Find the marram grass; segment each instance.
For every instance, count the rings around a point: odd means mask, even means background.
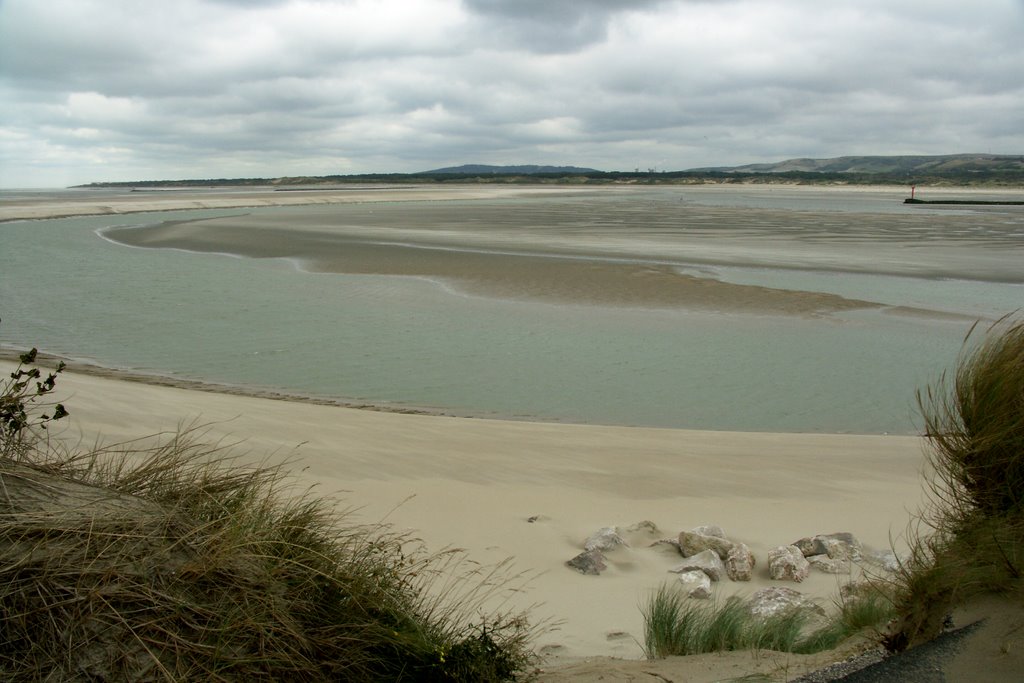
[[[1024,390],[1024,320],[1005,317],[976,337],[977,327],[971,328],[954,372],[918,394],[927,445],[926,455],[931,471],[925,483],[930,500],[908,532],[912,552],[895,579],[898,622],[885,643],[891,650],[900,650],[938,636],[951,609],[974,596],[993,592],[1024,605]]]
[[[257,681],[510,681],[529,669],[532,657],[528,644],[535,631],[523,614],[504,609],[508,596],[526,581],[507,564],[481,568],[455,549],[429,554],[417,540],[380,525],[359,525],[330,502],[294,487],[281,466],[249,466],[219,444],[205,444],[202,429],[187,427],[149,446],[131,443],[109,448],[64,449],[49,441],[31,418],[34,402],[48,394],[14,378],[0,387],[5,407],[20,420],[22,408],[29,418],[2,432],[0,450],[0,680]]]
[[[979,341],[972,344],[975,327],[968,334],[957,367],[951,377],[944,373],[936,384],[917,394],[929,446],[929,457],[936,476],[931,483],[931,491],[947,524],[978,514],[993,515],[1024,513],[1024,320],[1016,321],[1005,318],[989,328]]]
[[[728,598],[724,603],[708,602],[691,599],[678,589],[664,585],[653,594],[642,608],[645,627],[644,649],[649,658],[658,658],[747,649],[809,654],[834,648],[843,641],[868,629],[879,628],[892,617],[892,603],[880,591],[841,603],[837,615],[818,624],[809,610],[790,609],[768,617],[757,616],[751,612],[746,601],[736,596]]]

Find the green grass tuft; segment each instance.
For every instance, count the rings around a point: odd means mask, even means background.
[[[730,597],[723,604],[691,600],[680,591],[662,585],[641,608],[644,620],[644,652],[651,658],[747,649],[809,654],[835,648],[846,639],[870,629],[881,629],[893,616],[892,599],[879,590],[870,590],[841,604],[838,614],[821,625],[817,624],[813,613],[807,609],[790,609],[765,617],[753,614],[745,601],[738,597]]]
[[[872,592],[841,604],[839,614],[822,625],[816,625],[813,614],[807,609],[792,609],[767,617],[754,616],[745,600],[734,595],[721,604],[691,600],[680,591],[662,585],[642,608],[645,627],[644,649],[648,659],[747,649],[810,654],[834,648],[847,639],[867,629],[878,629],[892,617],[892,601],[881,593]]]

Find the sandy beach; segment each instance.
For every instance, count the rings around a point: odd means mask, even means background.
[[[60,379],[60,395],[72,414],[58,435],[71,441],[112,443],[173,430],[194,420],[208,425],[209,440],[241,441],[235,450],[247,461],[276,462],[286,459],[299,485],[313,485],[317,493],[338,498],[340,507],[355,507],[358,522],[384,521],[422,538],[429,548],[464,547],[473,561],[491,565],[511,557],[516,570],[530,574],[529,589],[512,597],[516,607],[533,607],[533,617],[561,622],[536,642],[553,677],[589,668],[632,667],[641,659],[642,623],[639,606],[651,592],[674,577],[667,572],[680,558],[648,544],[701,524],[720,524],[733,539],[748,544],[760,560],[753,582],[717,584],[716,595],[747,594],[772,583],[763,562],[768,548],[814,534],[850,530],[869,548],[902,548],[901,535],[921,496],[922,443],[915,437],[711,432],[533,423],[386,413],[148,385],[71,372]],[[627,527],[643,520],[655,523],[659,533],[633,535],[633,546],[609,553],[609,569],[599,576],[583,576],[565,565],[591,533],[604,526]],[[810,667],[823,659],[755,657],[741,653],[714,660],[714,677],[731,667]],[[829,607],[848,577],[816,573],[797,587]],[[591,660],[604,656],[626,661],[598,664]]]

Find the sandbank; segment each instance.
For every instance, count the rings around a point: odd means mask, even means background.
[[[99,438],[108,443],[169,431],[193,420],[208,424],[208,438],[236,440],[244,461],[287,461],[297,481],[356,509],[362,523],[384,520],[423,539],[430,548],[462,547],[474,561],[489,564],[512,558],[516,569],[530,573],[529,590],[512,597],[516,605],[533,608],[534,618],[560,620],[560,627],[541,636],[536,645],[548,658],[551,680],[597,656],[641,659],[642,623],[639,605],[666,580],[678,558],[637,538],[631,548],[610,552],[608,570],[599,576],[584,576],[565,566],[589,535],[601,527],[651,520],[665,538],[701,524],[720,524],[733,539],[748,544],[760,560],[754,582],[717,584],[716,595],[747,594],[770,584],[763,561],[768,548],[821,532],[850,531],[872,548],[904,547],[901,537],[921,498],[922,442],[918,437],[718,432],[518,422],[422,415],[402,415],[149,385],[68,372],[59,381],[59,393],[72,415],[53,435],[90,444]],[[712,661],[706,681],[724,678],[722,667],[744,673],[763,667],[810,667],[823,660],[741,654]],[[841,584],[853,577],[816,573],[797,587],[829,606]],[[13,364],[4,361],[0,371],[9,372]]]
[[[706,309],[769,314],[816,314],[880,306],[872,303],[819,292],[796,291],[735,284],[686,274],[669,264],[581,256],[497,252],[380,241],[374,238],[349,236],[328,230],[260,227],[242,219],[175,223],[147,227],[106,230],[104,236],[131,246],[232,254],[253,258],[286,258],[296,260],[312,271],[350,274],[404,276],[444,281],[466,294],[565,303],[639,307]]]
[[[346,184],[278,187],[274,186],[215,186],[142,189],[120,188],[72,188],[60,191],[59,197],[48,191],[29,192],[0,201],[0,221],[45,219],[77,216],[104,215],[181,210],[364,203],[371,202],[469,200],[548,194],[585,194],[603,192],[611,187],[620,191],[651,189],[651,185],[511,185],[470,183],[462,184],[446,183],[433,185]],[[887,193],[897,201],[909,195],[909,187],[901,185],[806,185],[786,183],[707,183],[694,184],[665,184],[652,187],[674,188],[684,191],[688,188],[733,195],[739,189],[745,192],[770,192],[809,193],[827,191],[848,194]],[[993,187],[921,186],[916,189],[919,198],[947,199],[964,196],[979,199],[1003,199],[1020,200],[1024,193],[1021,187]]]
[[[943,312],[902,308],[833,293],[728,281],[721,269],[877,274],[919,278],[974,279],[981,273],[993,281],[1020,282],[1016,255],[978,246],[1006,228],[1004,215],[972,217],[979,229],[963,232],[958,216],[896,211],[883,216],[852,211],[828,212],[743,206],[744,193],[770,198],[773,192],[799,195],[808,188],[740,188],[722,206],[710,197],[726,197],[724,188],[645,187],[525,187],[486,186],[365,192],[339,196],[346,206],[310,204],[281,211],[265,210],[191,220],[146,220],[136,225],[103,230],[105,238],[130,246],[225,254],[257,259],[286,259],[307,271],[425,279],[463,295],[565,304],[699,310],[746,314],[819,316],[861,309],[883,309],[892,314],[944,317]],[[829,188],[828,201],[842,202],[846,188]],[[306,193],[315,199],[334,195],[326,191]],[[268,192],[272,199],[302,193]],[[807,196],[823,202],[821,188]]]
[[[0,202],[0,221],[46,219],[76,216],[105,215],[182,210],[350,203],[459,199],[468,200],[564,191],[565,188],[473,185],[447,186],[378,186],[345,185],[333,187],[290,188],[285,192],[273,187],[226,187],[166,189],[140,191],[127,189],[122,190],[79,188],[76,194],[63,194],[57,201],[52,195],[41,193]]]

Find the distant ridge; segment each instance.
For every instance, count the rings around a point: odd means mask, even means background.
[[[308,190],[316,186],[324,187],[360,183],[412,184],[435,183],[601,184],[616,183],[651,184],[745,183],[856,184],[888,184],[941,183],[946,185],[1024,187],[1024,155],[952,154],[953,155],[853,156],[820,159],[797,158],[771,163],[693,168],[685,170],[647,170],[605,171],[573,166],[467,164],[414,173],[368,173],[362,174],[260,178],[168,180],[144,180],[89,183],[75,187],[96,188],[129,188],[133,189],[246,186],[272,186],[276,189]]]
[[[947,174],[954,173],[1024,171],[1024,155],[962,154],[929,156],[846,156],[826,159],[798,158],[772,163],[751,164],[732,167],[709,167],[690,169],[691,172],[741,173],[790,173],[794,172],[813,173],[926,174]]]
[[[491,174],[514,175],[593,173],[600,173],[596,169],[570,166],[517,165],[508,165],[502,166],[492,165],[466,164],[461,166],[447,167],[421,172],[422,175],[448,174],[472,174],[487,175]]]

